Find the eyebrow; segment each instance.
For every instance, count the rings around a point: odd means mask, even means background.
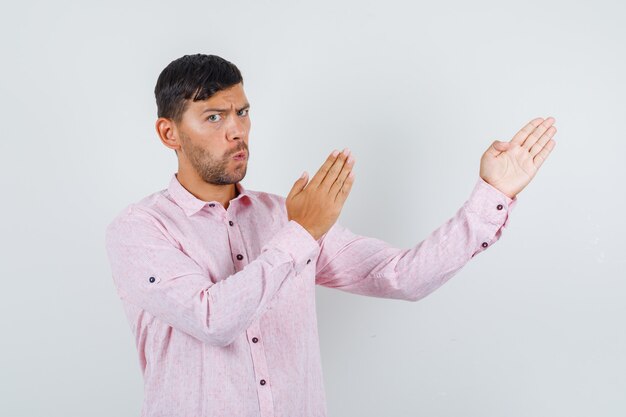
[[[222,112],[226,112],[230,109],[211,108],[206,108],[200,113],[202,114],[212,111],[224,113]],[[237,110],[238,111],[242,111],[242,110],[250,108],[250,104],[248,103],[247,102],[244,106]]]

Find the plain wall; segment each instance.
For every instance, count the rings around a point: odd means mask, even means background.
[[[473,259],[444,286],[418,303],[372,298],[317,287],[321,350],[330,416],[620,417],[626,415],[626,314],[625,171],[626,61],[626,6],[619,1],[442,2],[363,1],[131,2],[16,2],[4,5],[0,20],[1,209],[0,366],[0,416],[138,416],[144,392],[134,340],[114,288],[104,246],[104,228],[125,205],[166,187],[177,166],[174,153],[161,144],[155,133],[156,108],[153,91],[159,73],[170,61],[189,53],[218,54],[240,67],[251,107],[250,160],[244,187],[285,195],[303,170],[314,173],[332,148],[350,147],[356,159],[356,180],[339,222],[358,234],[380,238],[398,247],[413,247],[453,215],[468,197],[477,179],[481,155],[494,139],[507,140],[532,117],[556,117],[556,148],[519,199],[500,241]]]

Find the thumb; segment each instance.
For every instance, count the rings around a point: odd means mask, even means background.
[[[495,140],[491,145],[488,150],[488,153],[493,156],[497,156],[502,152],[507,151],[510,147],[510,142],[505,142],[497,140]]]
[[[305,170],[302,175],[296,181],[292,187],[292,188],[287,197],[288,198],[290,198],[300,193],[306,185],[308,182],[308,174]]]

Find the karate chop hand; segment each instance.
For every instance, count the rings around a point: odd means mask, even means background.
[[[308,173],[296,181],[286,199],[286,206],[289,220],[294,220],[302,226],[317,240],[329,230],[336,221],[350,192],[354,179],[354,173],[350,177],[355,160],[349,157],[350,152],[347,148],[341,153],[335,151],[338,155],[330,155],[307,185]]]

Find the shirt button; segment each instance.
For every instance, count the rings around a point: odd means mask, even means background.
[[[261,379],[260,382],[261,385],[265,385],[266,383],[267,382],[263,379]]]
[[[307,263],[308,265],[311,261],[309,258],[307,261]]]
[[[488,244],[487,242],[483,242],[482,245],[483,248],[485,248],[489,245]]]
[[[257,337],[253,337],[252,339],[253,343],[257,343],[258,342],[258,338]]]
[[[242,260],[243,259],[243,255],[239,254],[235,257],[239,260]]]
[[[210,207],[214,207],[216,205],[214,203],[210,203],[209,205]]]
[[[497,207],[498,210],[502,210],[503,209],[503,205],[499,204]]]
[[[232,226],[234,225],[233,221],[229,221],[229,225]]]
[[[155,277],[149,277],[149,281],[152,283],[155,282]]]

